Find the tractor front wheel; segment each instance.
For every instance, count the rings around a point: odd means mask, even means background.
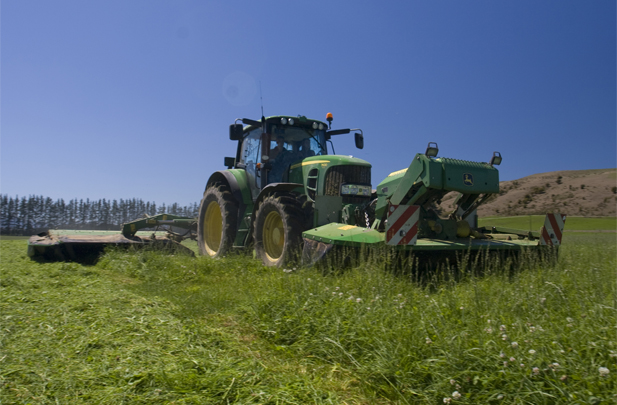
[[[238,205],[229,190],[225,186],[209,187],[205,192],[200,206],[198,224],[198,241],[199,251],[201,255],[207,255],[211,257],[220,257],[224,255],[230,250],[233,245],[236,234],[237,228]]]
[[[305,229],[305,222],[301,204],[293,195],[272,195],[263,200],[256,214],[254,230],[254,238],[256,254],[265,265],[281,267],[299,261],[302,250],[302,233]]]

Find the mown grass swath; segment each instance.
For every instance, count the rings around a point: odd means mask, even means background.
[[[2,241],[2,354],[0,362],[3,403],[123,403],[167,403],[433,403],[613,403],[617,386],[616,304],[615,273],[616,242],[613,234],[566,234],[557,265],[529,261],[512,273],[493,266],[485,266],[482,277],[466,270],[456,277],[430,278],[421,283],[404,274],[394,274],[375,258],[347,271],[325,273],[316,269],[274,270],[242,255],[219,260],[162,255],[156,252],[108,252],[96,266],[86,267],[71,263],[36,264],[26,260],[24,241]]]

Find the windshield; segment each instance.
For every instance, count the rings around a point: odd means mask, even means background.
[[[271,128],[271,145],[270,150],[280,152],[283,147],[288,151],[297,153],[301,158],[318,155],[326,155],[327,151],[325,139],[325,131],[306,128],[302,128],[279,125],[273,125]],[[279,146],[282,140],[283,146]]]

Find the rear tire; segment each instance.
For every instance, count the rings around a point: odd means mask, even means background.
[[[254,229],[255,252],[266,266],[275,266],[280,267],[300,261],[302,250],[302,232],[306,229],[305,218],[301,203],[292,195],[288,194],[271,195],[263,200],[256,214]]]
[[[200,206],[198,224],[198,238],[199,254],[206,255],[215,258],[225,255],[233,246],[237,231],[238,204],[226,186],[210,187],[205,192]]]

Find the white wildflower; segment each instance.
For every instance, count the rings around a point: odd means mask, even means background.
[[[534,374],[534,375],[538,375],[540,373],[540,369],[538,367],[534,367],[532,370]]]
[[[445,404],[450,404],[451,402],[451,398],[447,397],[443,398],[444,405]]]
[[[500,400],[504,398],[504,395],[503,394],[499,394],[497,397],[498,400]]]
[[[501,352],[500,352],[499,356],[502,358],[504,358],[506,356],[505,353]]]
[[[504,325],[500,325],[500,331],[505,332],[506,330],[506,326]]]
[[[529,354],[534,355],[536,354],[536,351],[532,349],[531,348],[528,352]]]
[[[434,342],[428,337],[425,338],[425,343],[428,345],[432,344]]]
[[[502,340],[504,340],[504,341],[508,339],[508,336],[506,334],[502,334]]]
[[[512,363],[513,362],[516,360],[514,357],[510,357],[509,359]]]
[[[610,372],[611,371],[607,368],[605,367],[601,367],[598,369],[601,377],[603,377],[607,376]]]
[[[452,398],[456,400],[460,399],[461,398],[461,394],[457,391],[454,391],[452,394]]]
[[[456,384],[456,380],[452,379],[451,378],[450,383],[451,385],[455,385]]]
[[[511,345],[511,347],[516,349],[517,347],[518,349],[518,343],[516,342],[512,342]]]
[[[356,302],[359,303],[363,300],[360,298],[356,298]]]

